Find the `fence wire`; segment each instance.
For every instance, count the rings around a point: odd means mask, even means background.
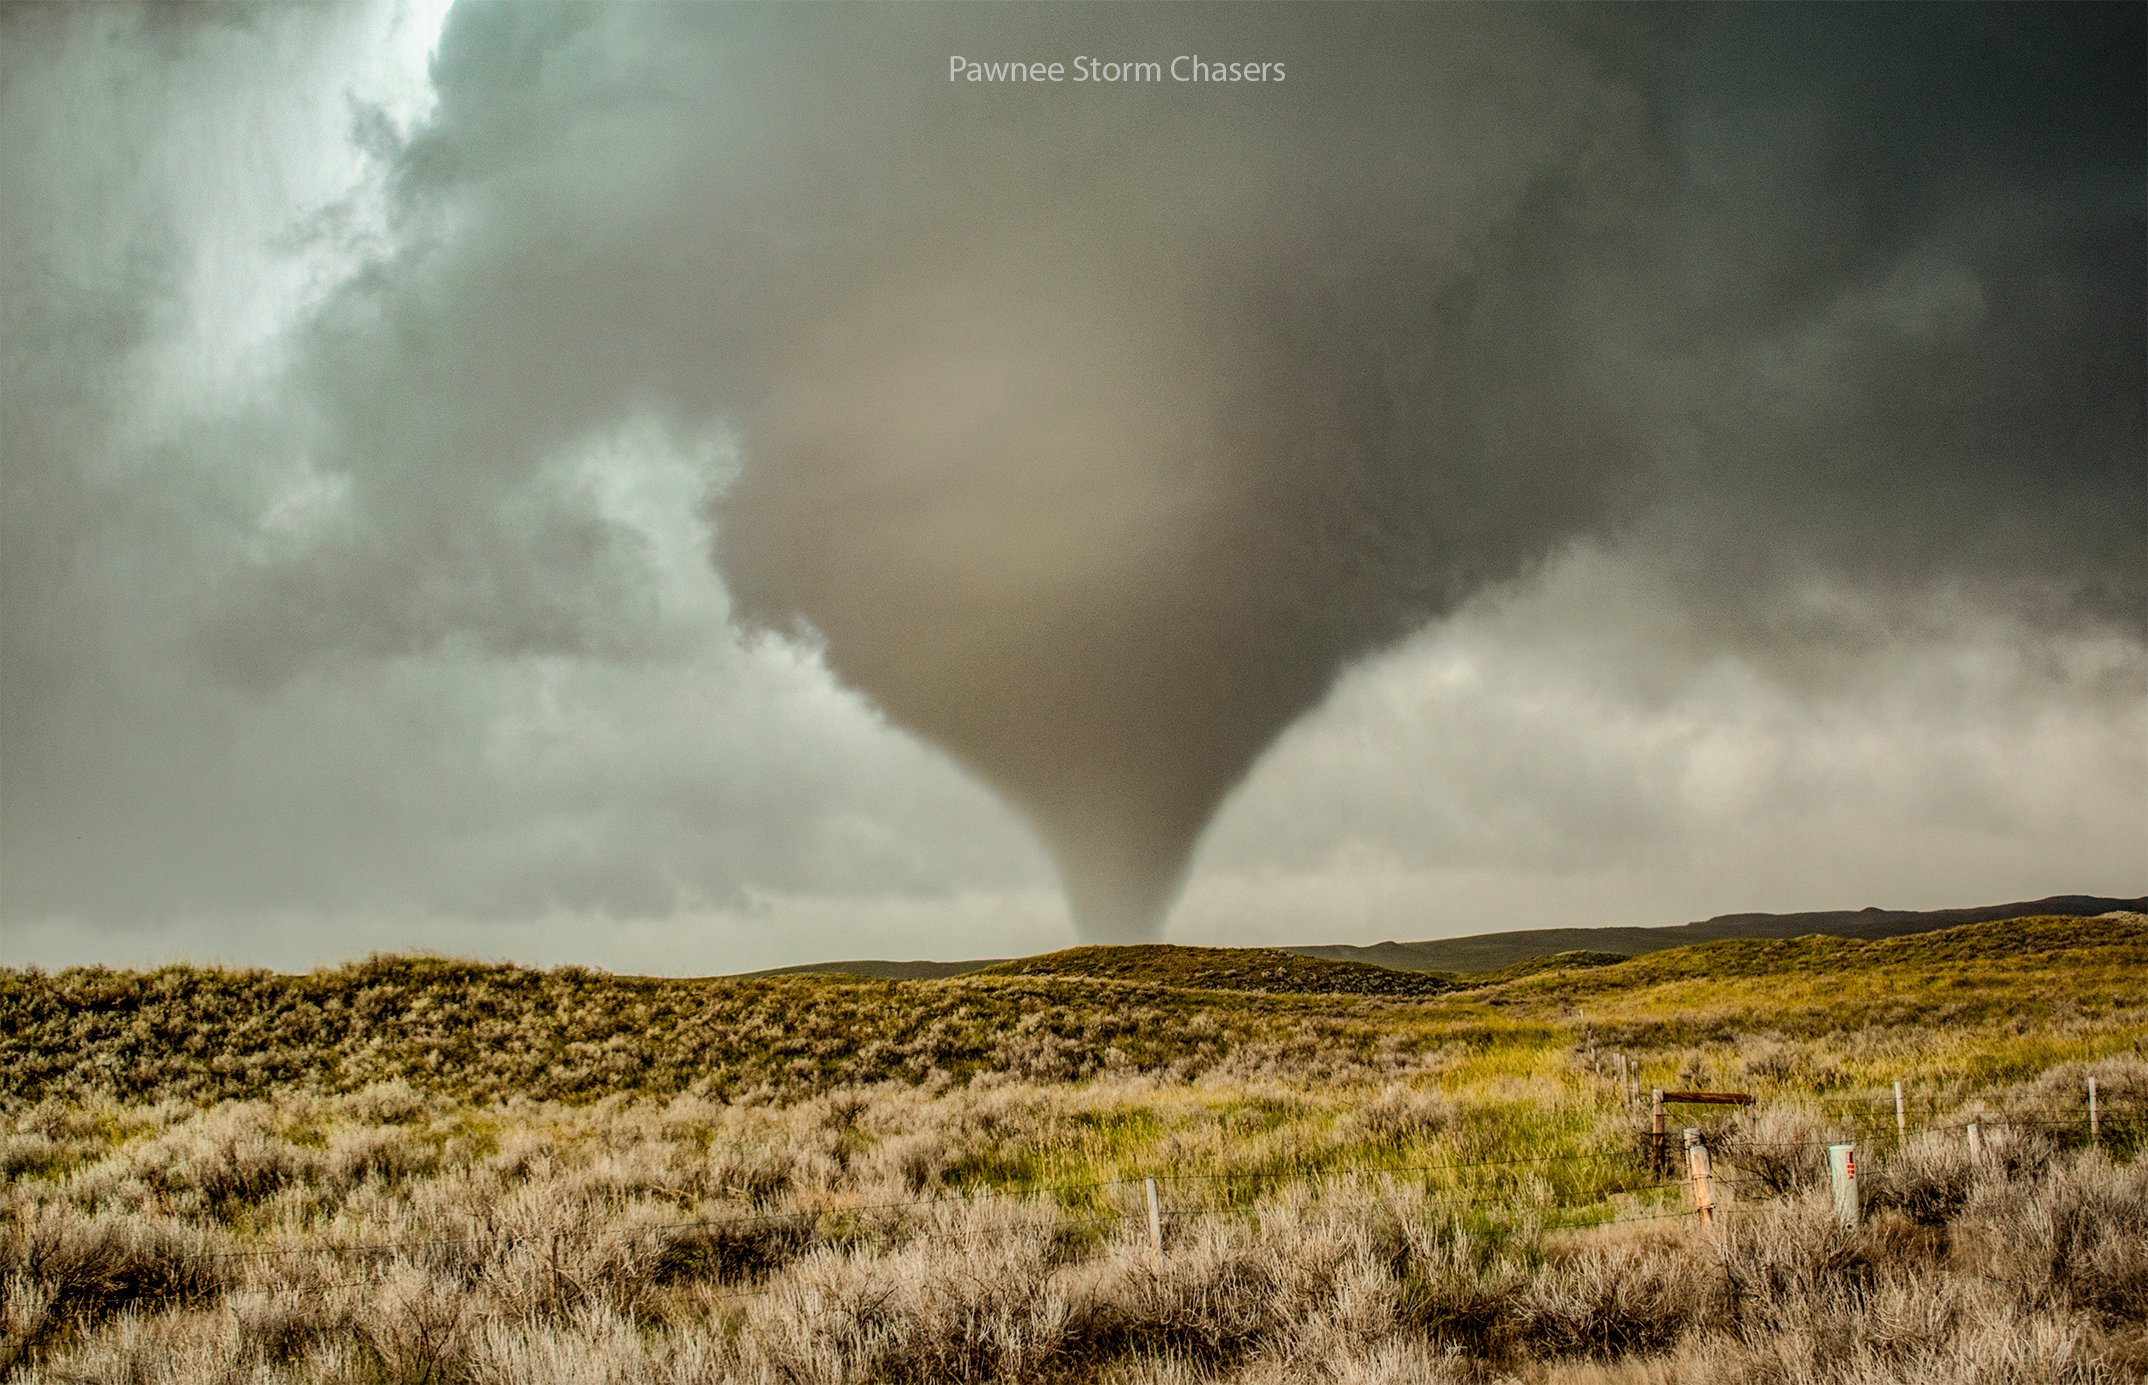
[[[1043,1217],[1051,1198],[1153,1185],[1275,1185],[1329,1183],[1345,1178],[1414,1179],[1491,1169],[1550,1168],[1647,1159],[1657,1132],[1646,1126],[1632,1131],[1637,1146],[1495,1159],[1227,1171],[1166,1170],[1117,1178],[1036,1185],[1021,1190],[1029,1212],[946,1230],[910,1229],[902,1243],[973,1241],[980,1233],[1029,1226],[1057,1235],[1105,1227],[1146,1227],[1147,1213],[1141,1208],[1101,1215]],[[1016,1199],[944,1194],[916,1199],[735,1214],[608,1229],[611,1235],[679,1242],[696,1233],[736,1232],[782,1225],[809,1228],[830,1220],[986,1206]],[[464,1249],[545,1251],[555,1259],[563,1238],[556,1232],[542,1239],[497,1229],[469,1236],[420,1238],[351,1245],[319,1244],[244,1247],[178,1257],[189,1263],[321,1257],[360,1260],[376,1272],[388,1260],[412,1252]],[[1582,1212],[1643,1194],[1693,1189],[1690,1180],[1657,1177],[1650,1181],[1604,1188],[1585,1200],[1527,1199],[1502,1190],[1467,1194],[1458,1189],[1425,1190],[1425,1202],[1432,1209],[1502,1207],[1521,1212]],[[1918,1121],[1916,1132],[2016,1128],[2086,1132],[2091,1123],[2086,1108],[2044,1115],[1994,1115],[1944,1122]],[[1835,1140],[1750,1141],[1719,1130],[1717,1152],[1733,1164],[1742,1151],[1826,1150]],[[1185,1204],[1162,1211],[1160,1221],[1174,1226],[1202,1218],[1260,1218],[1261,1207]],[[2096,1122],[2106,1131],[2130,1129],[2148,1116],[2148,1106],[2102,1103]],[[1691,1207],[1620,1212],[1590,1225],[1606,1226],[1694,1217],[1700,1209]],[[1891,1096],[1875,1102],[1823,1101],[1821,1105],[1849,1106],[1884,1124],[1896,1114]],[[716,1299],[754,1299],[798,1286],[770,1283],[758,1288],[709,1292]],[[1776,1183],[1758,1175],[1730,1174],[1711,1177],[1718,1189]],[[1715,1205],[1713,1213],[1745,1215],[1777,1204],[1739,1200]],[[1676,1131],[1666,1123],[1665,1162],[1681,1162],[1685,1150],[1669,1143]],[[377,1275],[320,1287],[331,1289],[365,1287],[378,1282]]]

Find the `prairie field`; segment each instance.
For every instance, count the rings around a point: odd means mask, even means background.
[[[877,981],[814,975],[682,980],[393,956],[298,976],[208,968],[0,970],[0,1374],[27,1382],[1111,1382],[1115,1385],[1280,1382],[2118,1382],[2148,1375],[2148,918],[2014,919],[1895,939],[1715,943],[1620,961],[1573,954],[1482,976],[1418,976],[1251,950],[1077,949],[941,980]],[[1830,1206],[1825,1146],[1855,1141],[1863,1218],[1845,1228]],[[1668,1158],[1652,1157],[1650,1089],[1749,1093],[1752,1105],[1671,1105]],[[1698,1216],[1680,1133],[1693,1126],[1711,1156],[1713,1214]]]

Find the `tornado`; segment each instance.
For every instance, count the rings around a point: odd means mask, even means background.
[[[905,29],[919,66],[887,92],[899,55],[873,59],[879,82],[815,149],[843,151],[828,180],[773,178],[787,206],[811,208],[811,247],[771,267],[753,301],[755,383],[737,415],[743,472],[715,509],[715,552],[743,620],[818,642],[835,674],[986,782],[1029,822],[1054,861],[1079,933],[1096,942],[1157,938],[1206,824],[1282,730],[1319,703],[1345,668],[1530,568],[1615,512],[1633,459],[1584,346],[1598,265],[1566,229],[1577,216],[1611,222],[1635,169],[1621,152],[1619,124],[1633,116],[1583,47],[1526,13],[1442,11],[1296,16],[1234,11],[1247,61],[1283,63],[1283,84],[1078,91],[1040,87],[916,91],[934,44]],[[1190,16],[1162,15],[1137,37],[1165,58],[1191,40]],[[1492,120],[1508,82],[1562,93],[1520,119]],[[1077,37],[1023,30],[998,50],[1019,57]],[[817,132],[830,112],[799,112]]]

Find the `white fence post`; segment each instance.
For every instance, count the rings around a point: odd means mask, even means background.
[[[1906,1144],[1906,1114],[1902,1081],[1896,1080],[1893,1085],[1894,1104],[1899,1143]]]
[[[2087,1080],[2088,1107],[2090,1142],[2092,1147],[2100,1145],[2100,1127],[2097,1085],[2097,1079],[2091,1075]]]
[[[1152,1176],[1144,1179],[1148,1223],[1154,1267],[1160,1271],[1162,1267],[1162,1249],[1160,1225],[1160,1213],[1156,1183]]]
[[[1855,1228],[1859,1220],[1859,1200],[1856,1179],[1854,1143],[1838,1143],[1829,1146],[1829,1165],[1835,1212],[1838,1221],[1846,1228]]]

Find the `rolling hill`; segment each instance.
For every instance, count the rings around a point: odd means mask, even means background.
[[[1865,909],[1782,914],[1748,913],[1726,915],[1678,926],[1577,928],[1518,930],[1414,942],[1385,942],[1368,946],[1334,945],[1291,946],[1282,950],[1309,957],[1364,962],[1406,971],[1482,974],[1565,951],[1586,951],[1634,956],[1695,944],[1730,939],[1785,939],[1817,934],[1871,941],[1976,923],[2032,916],[2089,916],[2116,911],[2148,912],[2148,899],[2067,895],[2026,902],[1928,911]]]
[[[1197,1072],[1242,1051],[1322,1073],[1390,1051],[1549,1045],[1561,1057],[1580,1004],[1599,1042],[1676,1057],[1753,1032],[1826,1047],[1832,1085],[1865,1066],[1903,1061],[1873,1035],[1897,1033],[1952,1051],[1974,1033],[2010,1072],[2080,1048],[2082,1033],[2138,1035],[2148,968],[2148,917],[2047,916],[1965,926],[1895,939],[1730,939],[1611,962],[1581,956],[1465,982],[1255,949],[1079,948],[943,980],[904,982],[834,976],[663,978],[389,955],[305,974],[173,965],[149,971],[0,969],[0,1110],[71,1092],[140,1101],[258,1099],[278,1091],[352,1091],[395,1080],[469,1100],[594,1100],[616,1092],[769,1097],[863,1083],[959,1080],[993,1070],[1062,1080],[1114,1063],[1127,1071]],[[2068,1026],[2063,1043],[2019,1033],[2019,1025]]]
[[[995,958],[957,961],[912,960],[905,961],[868,959],[807,963],[743,973],[747,977],[773,977],[816,974],[838,975],[878,980],[937,980],[983,969],[1008,959]]]
[[[1250,991],[1268,993],[1423,997],[1455,990],[1458,983],[1446,978],[1356,962],[1303,957],[1282,950],[1257,948],[1205,948],[1155,944],[1135,946],[1085,946],[984,967],[970,975],[981,977],[1049,977],[1130,982],[1190,989]]]

